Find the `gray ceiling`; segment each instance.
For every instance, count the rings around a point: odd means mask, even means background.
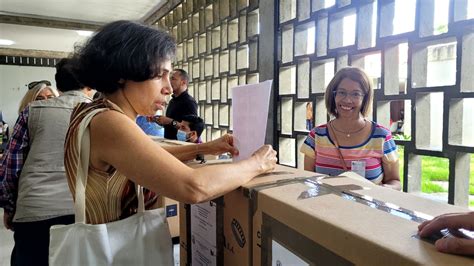
[[[0,50],[13,49],[20,49],[59,52],[69,52],[73,50],[75,44],[80,42],[87,38],[77,34],[75,29],[92,30],[108,22],[121,19],[144,21],[156,12],[168,0],[49,0],[0,0],[0,39],[13,40],[15,44],[8,46],[0,44]]]

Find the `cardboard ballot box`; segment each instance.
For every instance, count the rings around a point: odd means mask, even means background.
[[[440,253],[436,251],[433,244],[416,236],[418,224],[424,220],[443,213],[468,211],[467,209],[435,202],[409,194],[374,185],[364,179],[354,179],[355,173],[344,173],[345,177],[324,178],[316,173],[303,171],[279,165],[274,172],[256,178],[244,186],[210,202],[192,205],[180,204],[181,213],[180,247],[181,245],[180,261],[182,265],[321,265],[421,265],[474,265],[473,258]]]
[[[179,219],[179,203],[176,201],[172,199],[163,196],[159,196],[156,203],[155,203],[153,207],[158,208],[164,208],[166,213],[167,221],[169,226],[170,232],[172,238],[179,237],[180,233],[179,232],[180,228]]]
[[[161,146],[176,146],[189,145],[193,145],[193,143],[186,142],[175,140],[167,139],[160,137],[153,136],[149,136],[153,141],[157,143]]]
[[[467,209],[439,203],[412,195],[348,178],[341,177],[298,183],[262,190],[258,196],[259,208],[262,212],[262,265],[310,265],[314,264],[327,265],[474,265],[474,258],[439,253],[435,250],[434,245],[426,240],[419,239],[417,235],[417,227],[419,223],[434,216],[449,212],[465,212]]]
[[[254,246],[253,236],[260,235],[261,214],[258,209],[257,201],[255,198],[258,190],[280,185],[287,182],[292,182],[314,176],[317,174],[292,168],[278,165],[272,173],[262,174],[240,188],[210,202],[190,205],[180,204],[180,261],[181,265],[255,265],[259,264],[259,245],[260,241]],[[231,160],[219,160],[217,161],[210,161],[205,165],[227,163]],[[203,165],[190,164],[191,167],[199,167]]]

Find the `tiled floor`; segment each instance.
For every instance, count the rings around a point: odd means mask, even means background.
[[[10,259],[11,251],[13,247],[14,244],[13,239],[13,232],[6,229],[3,224],[3,209],[0,208],[0,215],[1,215],[0,219],[1,223],[0,228],[0,266],[9,266],[10,264]],[[179,246],[177,243],[173,248],[175,263],[175,265],[179,265]]]
[[[3,224],[3,209],[0,209],[0,262],[0,266],[9,266],[10,264],[10,259],[11,251],[13,247],[13,232],[6,229]]]

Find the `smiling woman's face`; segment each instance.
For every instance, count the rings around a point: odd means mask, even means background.
[[[365,95],[363,90],[361,88],[359,83],[348,78],[344,78],[339,84],[336,90],[335,94],[335,98],[336,108],[337,112],[340,117],[358,119],[362,106],[363,100]]]

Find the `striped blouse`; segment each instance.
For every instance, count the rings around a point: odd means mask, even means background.
[[[359,145],[351,146],[339,146],[347,167],[350,168],[353,161],[365,161],[365,178],[377,184],[381,183],[383,179],[383,170],[382,163],[388,164],[398,162],[398,155],[396,145],[389,130],[372,121],[372,131],[368,139]],[[304,142],[301,148],[301,152],[310,157],[315,159],[314,168],[315,172],[330,175],[338,175],[344,172],[338,153],[336,146],[328,133],[328,125],[324,124],[316,127],[311,130]]]
[[[138,203],[134,183],[110,165],[109,171],[104,171],[96,169],[89,164],[88,174],[85,195],[86,193],[86,222],[92,224],[106,223],[118,220],[123,219],[136,213]],[[99,99],[91,103],[83,103],[78,105],[74,110],[71,116],[71,122],[67,133],[65,145],[65,166],[69,187],[75,199],[75,187],[76,173],[80,163],[78,156],[79,148],[77,142],[77,136],[80,123],[88,113],[96,109],[111,110],[124,113],[119,107],[106,99]],[[145,204],[146,208],[150,207],[156,202],[157,198],[156,194],[144,188]]]

